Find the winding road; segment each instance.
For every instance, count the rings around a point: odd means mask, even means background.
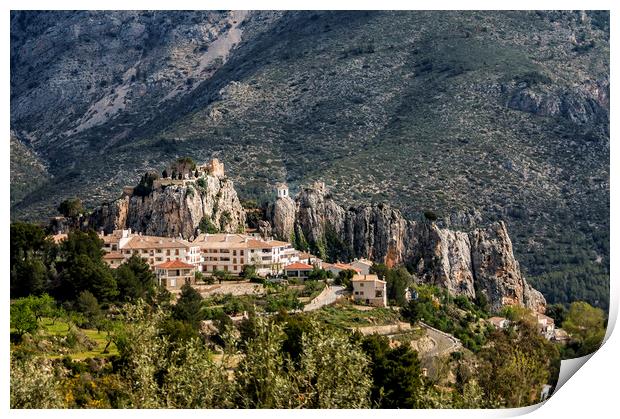
[[[326,305],[334,303],[336,299],[343,295],[345,291],[345,286],[328,285],[323,291],[308,304],[302,308],[304,312],[316,310]]]
[[[423,355],[431,357],[439,356],[460,350],[462,347],[460,340],[453,336],[430,326],[422,322],[418,322],[420,326],[426,329],[427,335],[434,343],[433,349]]]

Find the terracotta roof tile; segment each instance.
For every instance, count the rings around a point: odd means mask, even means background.
[[[195,268],[195,266],[187,263],[180,260],[172,260],[160,264],[155,266],[155,268],[168,269],[180,269]]]

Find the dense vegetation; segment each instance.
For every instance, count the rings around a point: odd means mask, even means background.
[[[153,273],[145,262],[134,256],[113,271],[102,260],[101,241],[93,231],[72,231],[59,245],[51,241],[40,227],[19,222],[11,226],[11,406],[15,408],[67,407],[216,408],[334,408],[517,407],[537,402],[542,385],[555,383],[560,357],[582,356],[598,348],[605,332],[605,312],[580,301],[572,304],[568,310],[559,304],[550,307],[549,314],[574,337],[568,344],[559,347],[540,336],[526,309],[511,308],[502,313],[513,321],[507,330],[494,330],[487,326],[488,306],[483,298],[452,297],[434,286],[415,285],[406,269],[375,265],[372,270],[388,282],[388,295],[393,308],[362,308],[345,301],[310,312],[300,312],[302,298],[311,299],[324,289],[327,271],[315,268],[310,281],[286,284],[264,282],[265,295],[215,295],[204,299],[192,286],[184,285],[175,302],[167,290],[157,287]],[[408,339],[423,337],[420,321],[460,338],[465,349],[429,360],[421,358]],[[360,328],[397,324],[405,319],[414,328],[393,341],[377,335],[362,336]],[[351,272],[345,271],[334,280],[349,286]],[[256,272],[251,267],[243,271],[247,280],[256,280]],[[449,380],[446,371],[455,371],[456,380]],[[424,375],[430,361],[434,373]],[[405,289],[409,289],[412,300],[404,299]]]

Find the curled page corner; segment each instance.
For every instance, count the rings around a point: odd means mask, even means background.
[[[561,361],[560,371],[555,391],[561,388],[582,366],[591,358],[594,353],[592,353],[585,356]]]

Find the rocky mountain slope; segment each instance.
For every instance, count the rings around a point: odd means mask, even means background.
[[[11,142],[11,216],[15,219],[42,219],[52,214],[61,200],[76,195],[92,205],[111,199],[122,186],[135,183],[146,169],[161,170],[165,162],[186,154],[200,161],[215,155],[226,161],[242,198],[266,199],[275,181],[287,181],[293,190],[313,180],[324,180],[338,201],[347,204],[390,202],[411,218],[419,218],[423,210],[433,210],[447,224],[465,227],[472,218],[488,222],[508,220],[518,256],[528,277],[554,301],[585,299],[604,308],[608,297],[609,261],[609,18],[608,12],[140,12],[54,12],[11,12],[11,125],[15,140]],[[43,167],[45,176],[30,176]]]
[[[543,313],[546,305],[544,297],[527,283],[514,256],[512,244],[504,222],[496,222],[486,228],[476,228],[468,233],[439,227],[432,221],[414,221],[406,219],[400,211],[384,204],[374,205],[363,205],[346,209],[337,204],[327,191],[323,183],[318,182],[311,186],[303,188],[294,200],[289,197],[279,197],[267,210],[269,222],[262,225],[263,234],[273,234],[282,239],[291,240],[300,248],[308,247],[313,251],[332,260],[347,260],[354,257],[365,257],[391,265],[406,264],[420,282],[436,284],[456,295],[463,295],[473,298],[478,291],[486,296],[493,309],[497,311],[505,304],[521,304]]]

